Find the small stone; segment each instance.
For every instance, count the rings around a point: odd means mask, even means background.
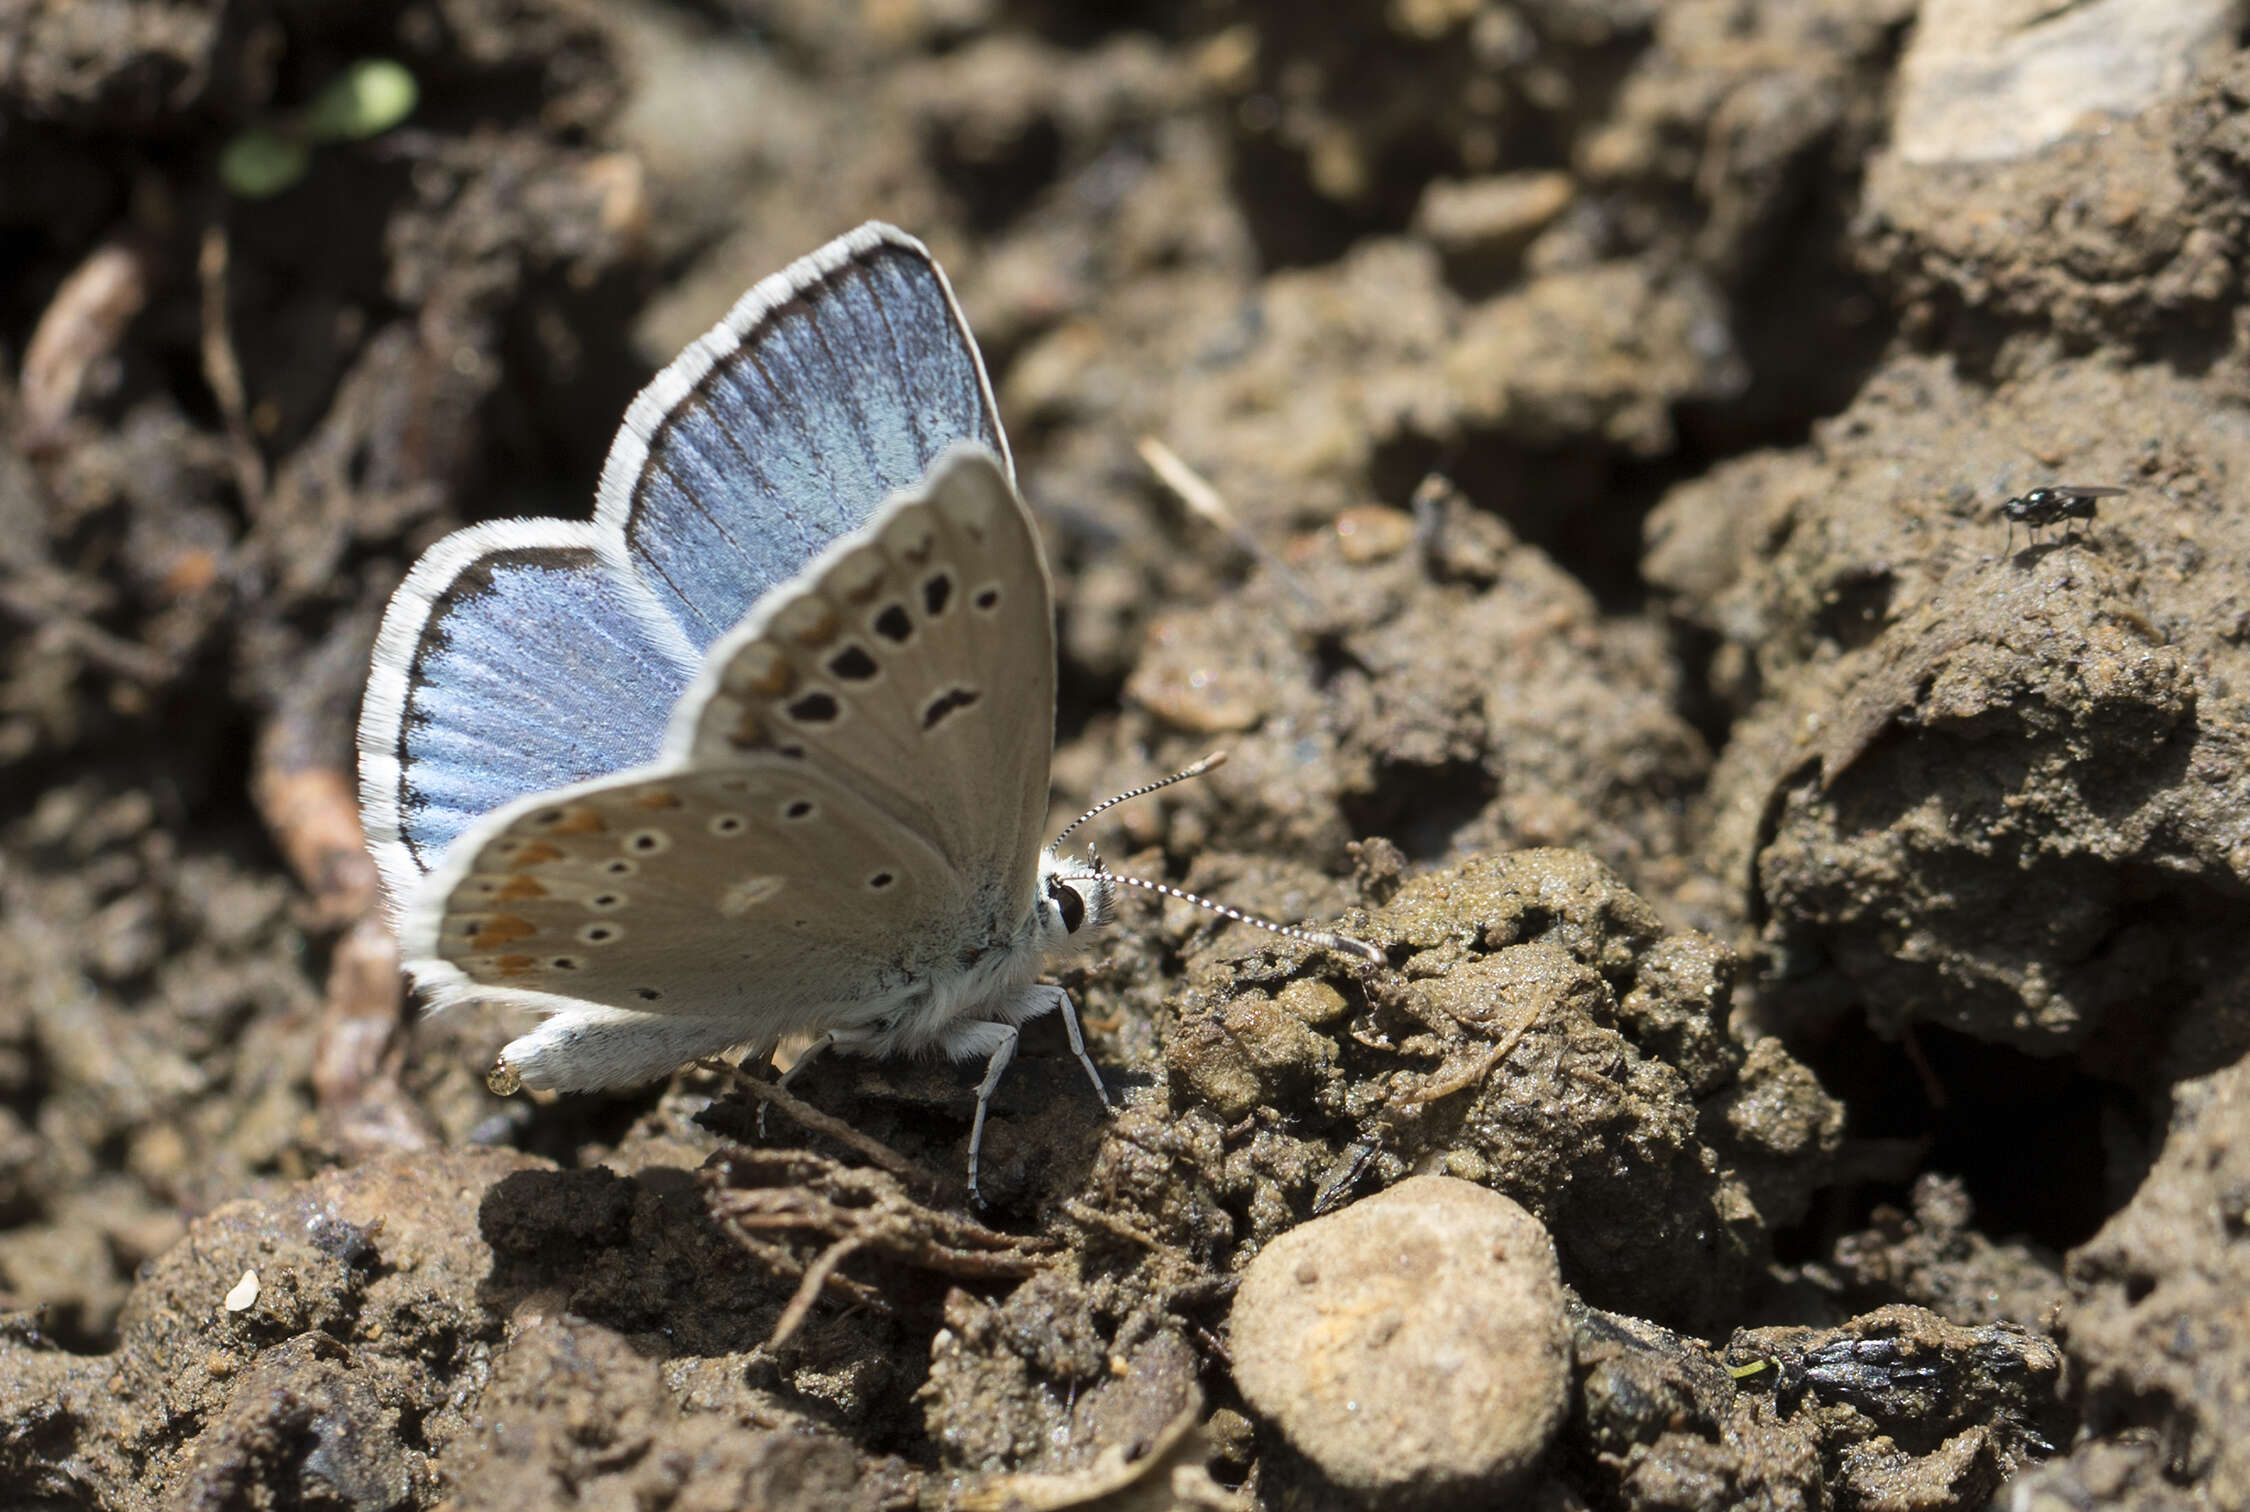
[[[1370,505],[1345,509],[1336,519],[1334,525],[1343,559],[1356,566],[1385,560],[1402,552],[1412,542],[1414,527],[1411,517],[1398,510]]]
[[[1324,1073],[1332,1075],[1340,1052],[1335,1040],[1313,1030],[1284,1004],[1257,994],[1245,994],[1214,1018],[1197,1018],[1185,1023],[1166,1051],[1167,1067],[1212,1108],[1231,1120],[1263,1106],[1290,1106],[1308,1096]]]
[[[1157,621],[1149,630],[1146,652],[1125,687],[1125,697],[1176,728],[1200,734],[1240,733],[1254,728],[1266,718],[1265,696],[1256,669],[1221,655],[1220,650],[1190,635],[1183,620],[1176,617]]]
[[[1165,1052],[1168,1071],[1223,1118],[1234,1119],[1251,1113],[1263,1103],[1264,1091],[1253,1066],[1216,1017],[1200,1017],[1185,1023],[1168,1044]]]
[[[1531,1471],[1562,1422],[1569,1398],[1570,1350],[1553,1241],[1532,1214],[1498,1192],[1447,1176],[1422,1176],[1290,1231],[1262,1250],[1246,1271],[1231,1314],[1231,1343],[1236,1381],[1250,1406],[1274,1425],[1338,1489],[1386,1507],[1502,1494]]]
[[[1426,188],[1415,217],[1416,228],[1448,255],[1515,255],[1569,207],[1576,190],[1569,175],[1553,171],[1529,171],[1462,181],[1435,180]]]
[[[1325,982],[1310,978],[1301,978],[1287,984],[1278,995],[1279,1003],[1303,1022],[1316,1027],[1326,1025],[1346,1016],[1349,1006],[1341,993]]]
[[[260,1281],[254,1269],[246,1270],[239,1280],[223,1299],[224,1308],[231,1313],[243,1313],[254,1306],[260,1294]]]

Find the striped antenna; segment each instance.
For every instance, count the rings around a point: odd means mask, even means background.
[[[1284,925],[1251,915],[1179,888],[1109,870],[1096,857],[1089,870],[1056,874],[1064,882],[1104,880],[1121,883],[1198,906],[1232,921],[1259,928],[1281,936],[1357,958],[1369,966],[1380,967],[1388,963],[1384,954],[1371,944],[1334,931],[1308,929]]]
[[[1056,847],[1072,832],[1096,816],[1119,804],[1209,772],[1224,764],[1228,753],[1221,751],[1212,753],[1193,765],[1160,780],[1111,797],[1096,804],[1061,830],[1051,844]]]

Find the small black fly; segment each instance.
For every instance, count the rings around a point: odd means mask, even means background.
[[[2013,528],[2018,523],[2025,524],[2036,543],[2039,530],[2057,523],[2082,520],[2090,523],[2095,518],[2097,498],[2121,496],[2127,490],[2111,486],[2050,485],[2032,489],[2020,496],[2008,499],[2000,508],[2009,523],[2008,549],[2012,551]],[[2065,524],[2065,540],[2070,538],[2070,525]]]

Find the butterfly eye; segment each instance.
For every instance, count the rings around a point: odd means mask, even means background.
[[[1050,879],[1047,888],[1050,899],[1056,904],[1068,933],[1075,934],[1083,925],[1086,912],[1085,900],[1078,891],[1058,879]]]

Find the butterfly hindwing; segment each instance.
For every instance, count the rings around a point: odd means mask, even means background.
[[[512,800],[647,762],[659,752],[667,716],[695,670],[676,637],[625,589],[587,526],[544,520],[498,522],[455,533],[427,554],[394,597],[377,642],[359,732],[363,820],[387,890],[394,900],[403,900],[452,842],[480,816]]]
[[[488,820],[429,882],[428,904],[409,919],[409,952],[449,968],[435,974],[442,995],[538,995],[654,1016],[710,1019],[732,1027],[728,1045],[851,1020],[857,1008],[874,1013],[941,962],[917,956],[910,942],[959,939],[962,889],[944,860],[925,842],[814,769],[770,758],[726,767],[590,783],[513,806]]]
[[[790,585],[774,594],[711,652],[667,738],[667,754],[698,771],[749,759],[816,766],[932,842],[1000,927],[1013,927],[1029,908],[1048,790],[1053,735],[1055,660],[1051,589],[1035,525],[997,457],[977,446],[958,446],[940,459],[920,488],[894,497],[864,528],[837,542]]]

